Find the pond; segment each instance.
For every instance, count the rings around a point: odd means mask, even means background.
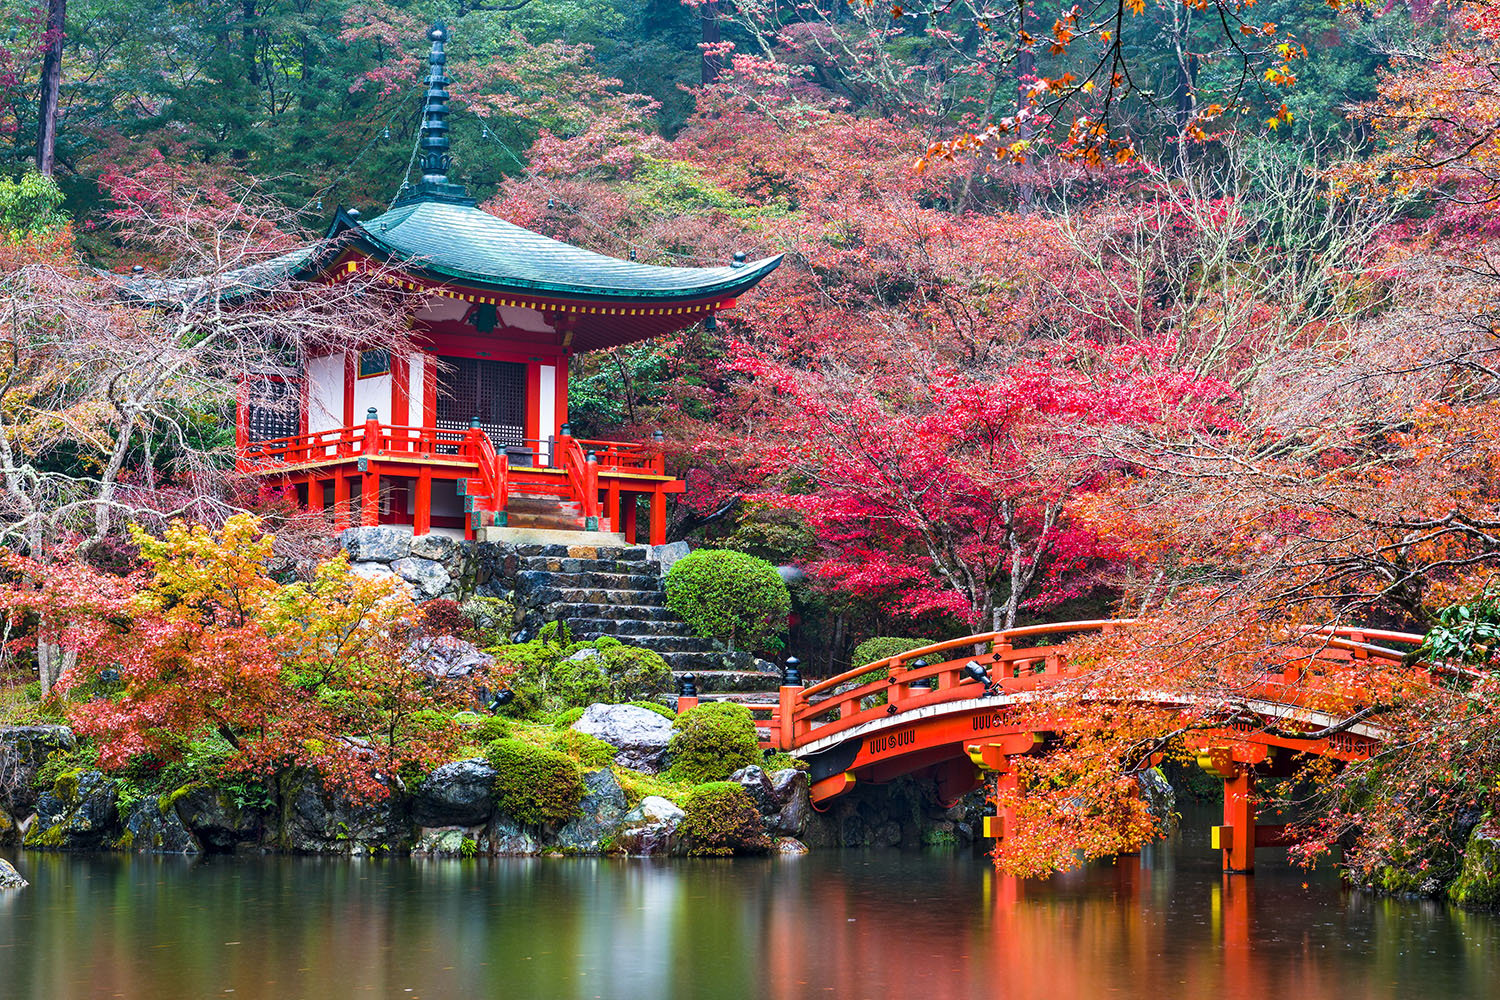
[[[1500,995],[1500,921],[1438,904],[1382,899],[1345,891],[1334,877],[1266,862],[1254,877],[1224,878],[1198,832],[1141,854],[1045,881],[1021,882],[996,876],[983,858],[964,852],[825,852],[799,858],[719,861],[330,859],[214,856],[195,861],[136,856],[11,854],[33,887],[0,895],[0,998],[21,998],[401,998],[1010,998],[1462,998]]]

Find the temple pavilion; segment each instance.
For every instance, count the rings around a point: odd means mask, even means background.
[[[380,268],[416,302],[411,317],[413,350],[403,355],[373,348],[307,357],[293,375],[248,376],[237,418],[237,469],[243,474],[295,487],[300,502],[328,511],[337,528],[349,523],[410,525],[416,535],[440,528],[501,537],[536,528],[615,533],[628,542],[665,542],[666,497],[685,485],[666,473],[660,442],[586,440],[571,436],[568,418],[568,360],[576,353],[626,344],[708,322],[778,266],[781,257],[746,262],[741,254],[723,267],[666,267],[616,259],[542,236],[479,210],[463,185],[450,181],[449,103],[442,24],[429,31],[431,48],[419,143],[420,183],[405,184],[390,210],[366,222],[354,210],[338,210],[322,252],[305,251],[282,258],[294,278],[332,281],[363,268]],[[643,538],[636,521],[644,497],[650,525]]]

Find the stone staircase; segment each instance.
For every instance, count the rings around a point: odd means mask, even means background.
[[[676,679],[692,673],[700,696],[717,700],[773,702],[780,677],[772,666],[743,651],[727,652],[715,641],[698,636],[666,606],[660,563],[650,559],[650,547],[601,544],[518,544],[517,586],[531,612],[527,621],[565,620],[577,641],[608,636],[658,652],[670,666]]]

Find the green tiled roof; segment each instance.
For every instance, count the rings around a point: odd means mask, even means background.
[[[167,306],[215,297],[223,301],[231,301],[272,291],[284,286],[287,279],[299,276],[311,266],[316,264],[315,251],[319,249],[316,245],[307,245],[269,259],[215,275],[174,278],[164,278],[142,275],[122,276],[121,293],[127,299],[149,305]]]
[[[528,290],[571,298],[680,300],[736,295],[756,284],[780,264],[781,255],[730,267],[667,267],[620,260],[542,236],[471,206],[439,201],[422,201],[403,205],[372,220],[358,223],[356,232],[375,248],[411,267],[452,278],[518,290]]]

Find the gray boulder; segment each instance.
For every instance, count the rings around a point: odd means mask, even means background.
[[[42,763],[55,751],[71,749],[76,745],[76,738],[69,727],[58,725],[28,725],[24,726],[0,726],[0,807],[6,807],[14,816],[26,816],[34,811],[39,792],[35,785],[36,774]],[[5,839],[0,832],[0,843]]]
[[[557,831],[554,840],[556,846],[570,852],[594,853],[618,831],[621,821],[627,810],[626,797],[612,769],[606,768],[584,774],[585,793],[580,803],[580,813]]]
[[[8,861],[0,858],[0,890],[19,889],[27,887],[29,884]]]
[[[1149,768],[1136,774],[1136,779],[1142,798],[1146,802],[1149,814],[1155,819],[1164,835],[1172,832],[1176,828],[1175,794],[1169,782],[1158,768]]]
[[[462,679],[489,668],[493,662],[493,658],[468,641],[452,636],[424,636],[410,644],[405,652],[405,658],[411,669],[438,679]]]
[[[788,768],[777,772],[771,776],[773,792],[772,800],[776,805],[775,811],[764,814],[767,831],[773,836],[802,837],[812,821],[813,812],[810,800],[810,782],[807,772],[794,768]]]
[[[452,581],[451,576],[440,562],[422,558],[407,557],[394,560],[390,565],[391,570],[414,588],[416,598],[420,600],[435,598],[450,588]]]
[[[202,853],[202,847],[184,824],[174,808],[170,804],[164,812],[160,807],[160,800],[153,795],[136,802],[125,819],[125,832],[119,842],[120,846],[147,853],[193,855]]]
[[[340,542],[352,562],[377,562],[390,563],[407,556],[410,551],[412,536],[406,528],[388,526],[357,526],[346,529],[340,536]]]
[[[794,768],[786,768],[770,776],[759,766],[751,765],[734,772],[729,779],[742,786],[761,813],[768,833],[772,836],[799,837],[806,831],[811,812],[807,773]]]
[[[36,849],[86,850],[102,848],[115,839],[119,832],[117,783],[98,771],[67,772],[58,778],[52,789],[37,798],[36,819],[24,838],[25,847]]]
[[[684,843],[677,830],[687,814],[669,800],[658,796],[646,796],[637,806],[622,817],[622,827],[614,838],[614,849],[631,856],[657,856],[681,853]]]
[[[497,813],[485,832],[483,847],[488,853],[498,856],[528,856],[540,853],[541,846],[535,835],[508,816]]]
[[[355,802],[347,794],[328,790],[314,774],[295,774],[283,777],[283,799],[286,803],[275,838],[276,846],[283,850],[306,854],[357,855],[405,849],[411,843],[406,799],[393,795],[382,801]]]
[[[663,577],[676,563],[690,553],[691,547],[687,541],[677,541],[661,545],[651,547],[649,558],[659,564],[661,573]]]
[[[673,734],[673,722],[658,713],[633,705],[592,704],[571,726],[575,730],[593,736],[620,750],[615,762],[621,766],[651,774],[658,773],[668,765],[667,747]]]
[[[445,563],[457,556],[459,549],[458,543],[450,537],[435,533],[429,533],[425,535],[411,537],[409,543],[409,553],[413,557]]]
[[[182,824],[207,851],[230,852],[260,840],[263,828],[263,815],[257,810],[240,806],[226,792],[208,787],[197,787],[171,796],[176,813]]]
[[[426,827],[468,827],[482,825],[488,821],[494,809],[491,789],[497,772],[482,760],[473,759],[441,765],[421,784],[412,800],[412,818],[419,825]]]

